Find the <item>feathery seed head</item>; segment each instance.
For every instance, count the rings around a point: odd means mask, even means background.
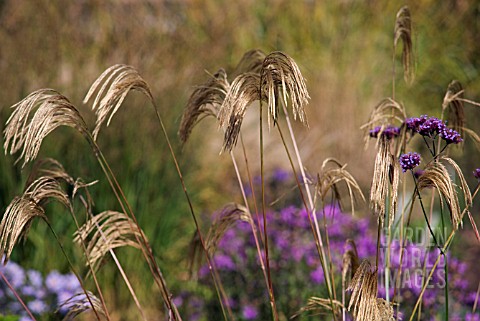
[[[230,87],[225,70],[224,69],[220,69],[204,84],[197,87],[191,95],[183,114],[179,131],[179,136],[183,143],[187,141],[194,126],[204,117],[201,116],[212,116],[218,118],[220,108]]]
[[[145,94],[152,104],[154,104],[153,96],[148,85],[135,68],[131,66],[118,64],[110,67],[101,74],[95,81],[90,88],[83,102],[87,103],[98,89],[98,91],[92,106],[92,110],[94,110],[97,116],[96,125],[93,134],[94,139],[96,140],[101,127],[104,123],[108,126],[113,117],[120,107],[127,95],[132,90],[137,90]]]

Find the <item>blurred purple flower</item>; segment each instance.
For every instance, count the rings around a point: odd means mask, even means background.
[[[257,318],[258,316],[258,311],[256,307],[252,305],[246,305],[242,307],[242,316],[247,320],[253,320]]]
[[[42,301],[37,299],[34,300],[29,302],[28,303],[27,305],[31,312],[35,314],[41,314],[47,312],[48,308],[46,304]]]
[[[473,173],[474,177],[478,179],[476,180],[479,180],[480,182],[480,168],[478,168],[474,170]]]
[[[318,266],[315,270],[310,273],[310,279],[313,283],[318,284],[320,284],[324,282],[324,277],[323,268],[320,266]]]

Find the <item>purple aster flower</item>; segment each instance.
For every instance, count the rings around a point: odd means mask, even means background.
[[[399,161],[402,168],[402,171],[405,172],[412,169],[416,167],[420,164],[421,160],[420,154],[419,154],[415,152],[409,152],[409,153],[401,155]]]
[[[445,126],[439,130],[439,135],[442,139],[446,141],[447,144],[452,144],[450,143],[456,144],[461,143],[463,140],[459,133],[453,129],[452,129]]]
[[[480,180],[480,168],[478,168],[474,170],[473,173],[474,177],[478,179],[476,180]]]
[[[13,287],[17,289],[21,287],[24,284],[25,280],[25,272],[21,266],[14,262],[9,261],[7,265],[3,267],[3,272]]]
[[[27,305],[31,312],[37,314],[41,314],[47,311],[47,305],[43,301],[36,299],[37,300],[29,301]]]
[[[243,317],[247,320],[253,320],[257,318],[258,316],[258,311],[256,307],[252,305],[244,305],[242,309],[242,313]]]
[[[324,275],[323,270],[321,266],[318,266],[315,270],[310,273],[310,278],[312,282],[316,284],[320,284],[324,282]]]
[[[467,312],[465,316],[465,321],[480,321],[480,315],[477,313],[473,313]]]
[[[46,286],[48,290],[54,293],[58,293],[59,292],[63,289],[64,283],[64,278],[62,274],[55,270],[54,270],[48,274],[45,281]]]
[[[289,180],[291,176],[290,172],[284,170],[279,168],[278,168],[274,170],[273,177],[272,177],[274,181],[281,183],[285,182]]]
[[[35,287],[41,287],[43,282],[41,273],[39,271],[33,270],[28,270],[27,273],[28,279],[31,285]]]

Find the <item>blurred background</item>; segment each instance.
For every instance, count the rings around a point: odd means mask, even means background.
[[[316,174],[325,158],[334,157],[346,164],[368,196],[373,167],[374,146],[364,149],[362,126],[366,122],[372,109],[382,98],[391,96],[393,36],[396,11],[401,7],[399,3],[380,1],[251,0],[233,1],[209,0],[108,0],[44,0],[32,1],[0,0],[0,130],[12,111],[8,108],[38,88],[54,88],[66,96],[80,110],[90,127],[94,127],[94,113],[82,101],[91,84],[109,66],[119,63],[133,65],[151,87],[178,156],[196,211],[205,217],[226,202],[241,200],[231,163],[227,154],[219,155],[223,136],[213,119],[207,119],[197,126],[187,144],[183,147],[176,135],[183,110],[195,85],[201,84],[221,67],[230,73],[247,50],[260,49],[266,53],[279,50],[288,54],[296,61],[306,80],[311,99],[307,110],[310,128],[296,127],[301,154],[310,173]],[[141,94],[131,93],[109,126],[100,133],[99,142],[138,216],[174,291],[185,287],[188,271],[184,256],[194,228],[171,158],[148,101]],[[411,10],[416,77],[412,85],[406,85],[401,72],[397,72],[397,100],[404,104],[409,117],[424,114],[440,116],[442,100],[448,85],[454,78],[464,84],[466,98],[480,101],[480,5],[477,1],[456,0],[436,1],[405,1]],[[44,140],[40,156],[56,157],[73,177],[101,181],[91,189],[97,210],[119,209],[84,139],[69,129],[60,129]],[[54,269],[67,270],[67,266],[45,224],[35,223],[24,246],[16,247],[13,258],[23,266],[48,271]],[[0,161],[0,207],[3,211],[14,196],[21,193],[30,165],[22,169],[12,156],[1,156]],[[151,282],[142,282],[142,276],[149,268],[138,265],[140,255],[133,250],[125,249],[119,251],[147,307],[155,313],[158,306],[150,292]],[[47,216],[71,253],[79,252],[70,245],[74,227],[66,212],[60,207],[52,206]],[[266,145],[267,171],[289,167],[277,133],[272,129]],[[456,156],[471,184],[470,172],[480,165],[479,152],[468,140]],[[258,174],[256,162],[258,125],[252,116],[243,126],[243,133],[251,155],[254,174]],[[123,314],[132,303],[126,290],[112,291],[108,295]],[[469,106],[466,110],[467,127],[479,130],[480,126],[480,108]],[[114,284],[116,272],[107,266],[101,273],[104,284]],[[401,70],[400,49],[396,54],[397,70]],[[479,253],[478,246],[467,242],[472,253]],[[52,260],[51,253],[58,253],[58,259]],[[369,215],[364,207],[362,215]]]

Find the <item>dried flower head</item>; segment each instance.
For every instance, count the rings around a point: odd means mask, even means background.
[[[5,139],[4,148],[6,152],[10,149],[10,155],[22,149],[22,151],[17,161],[24,157],[23,167],[28,162],[36,158],[44,138],[50,133],[60,126],[68,126],[77,129],[84,137],[89,138],[87,127],[83,119],[76,108],[69,102],[67,98],[52,89],[41,89],[30,94],[20,102],[12,106],[14,110],[7,123],[4,133]],[[31,113],[36,107],[37,109],[32,117]]]
[[[265,57],[260,73],[262,93],[264,91],[268,101],[269,112],[273,121],[276,121],[278,116],[278,97],[281,96],[284,104],[287,105],[287,97],[289,96],[291,101],[294,119],[298,116],[301,122],[307,125],[306,113],[304,107],[308,104],[309,96],[304,79],[299,68],[293,59],[287,55],[281,52],[273,52]]]
[[[96,140],[101,127],[106,121],[109,126],[111,120],[120,107],[127,95],[132,90],[137,90],[145,94],[154,105],[154,101],[149,86],[133,66],[117,64],[110,67],[99,76],[92,85],[84,99],[84,103],[88,102],[97,90],[98,91],[93,103],[92,108],[95,112],[97,116],[96,125],[93,134],[94,139]]]
[[[438,162],[432,162],[425,168],[425,172],[419,178],[417,183],[419,191],[424,189],[433,187],[437,189],[438,193],[442,195],[440,199],[442,206],[443,206],[445,202],[449,210],[452,224],[456,230],[461,223],[462,218],[456,185],[452,180],[446,167],[442,162],[446,162],[452,166],[456,173],[460,183],[459,186],[464,196],[464,202],[467,207],[472,203],[472,196],[462,172],[458,165],[451,159],[447,157],[440,157]]]
[[[235,77],[243,73],[255,73],[260,74],[261,69],[266,56],[266,54],[262,51],[257,49],[253,49],[245,53],[237,65],[232,75]]]
[[[22,196],[20,197],[15,197],[6,209],[0,224],[0,258],[5,254],[4,264],[8,261],[15,245],[18,241],[26,236],[34,218],[38,217],[47,220],[43,209],[31,199],[27,197]]]
[[[407,152],[409,153],[400,155],[400,159],[398,160],[400,163],[401,168],[402,166],[402,170],[405,174],[405,172],[411,169],[413,169],[419,165],[420,165],[421,159],[420,154],[416,152]]]
[[[412,36],[411,23],[411,15],[408,7],[404,5],[398,12],[396,18],[394,33],[394,44],[395,50],[400,39],[403,45],[402,54],[402,59],[404,71],[404,78],[406,82],[410,84],[414,80],[413,57],[412,41],[411,34]]]
[[[442,105],[442,111],[448,110],[447,118],[454,129],[461,135],[463,135],[463,129],[465,120],[464,107],[464,102],[461,100],[465,97],[463,96],[464,91],[463,87],[459,81],[453,80],[448,86]]]
[[[226,95],[230,87],[225,70],[219,69],[214,75],[210,75],[210,79],[204,84],[197,87],[191,95],[183,114],[179,130],[179,136],[183,143],[187,141],[193,128],[203,117],[211,116],[218,118],[219,111],[224,101]]]
[[[372,268],[368,260],[364,260],[358,268],[347,290],[352,291],[352,292],[348,308],[350,310],[353,306],[353,312],[355,320],[380,321],[380,312],[377,303],[377,293],[378,289],[377,272],[376,270],[372,271]]]
[[[344,182],[346,185],[350,199],[350,203],[352,212],[353,214],[355,211],[354,205],[357,195],[365,202],[365,198],[356,180],[346,169],[346,165],[343,165],[334,158],[327,158],[323,163],[320,172],[318,176],[316,190],[322,201],[325,205],[327,195],[329,191],[332,191],[334,196],[335,200],[341,203],[341,195],[338,184]],[[328,164],[333,164],[334,168],[329,168]]]
[[[223,150],[232,150],[236,143],[239,135],[242,123],[246,113],[247,108],[256,101],[260,100],[260,78],[257,74],[251,73],[244,73],[234,79],[222,105],[219,114],[220,125],[225,127],[225,134]]]
[[[105,316],[106,314],[104,310],[100,300],[92,293],[90,291],[86,291],[86,293],[78,293],[64,301],[60,303],[56,312],[60,311],[62,309],[68,309],[68,311],[62,320],[63,321],[70,321],[75,319],[76,317],[84,312],[91,311],[92,309],[92,303],[94,309],[98,312]]]
[[[81,244],[81,242],[87,242],[87,246],[86,250],[88,255],[87,264],[91,265],[93,270],[97,270],[102,260],[109,251],[119,247],[129,246],[141,249],[142,245],[138,241],[141,236],[140,232],[137,227],[129,217],[123,213],[112,211],[106,211],[94,216],[76,231],[74,235],[74,242]]]

